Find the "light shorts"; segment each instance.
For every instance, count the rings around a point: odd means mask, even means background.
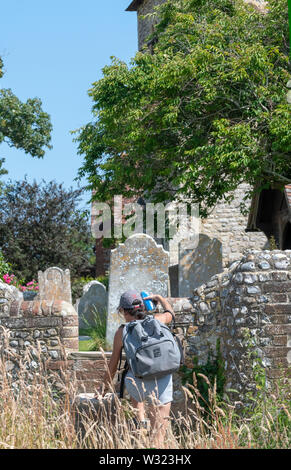
[[[164,405],[168,403],[173,401],[173,387],[172,374],[167,375],[158,379],[142,380],[136,377],[135,378],[130,369],[125,378],[125,385],[128,392],[131,397],[138,402],[142,402],[146,400],[152,403],[160,405]]]

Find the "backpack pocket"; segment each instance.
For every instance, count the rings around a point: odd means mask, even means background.
[[[131,362],[131,369],[134,375],[138,378],[145,379],[158,378],[171,373],[179,369],[180,365],[180,352],[178,349],[176,342],[166,338],[165,340],[151,343],[137,348],[135,356]]]

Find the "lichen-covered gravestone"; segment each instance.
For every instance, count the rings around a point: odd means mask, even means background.
[[[23,296],[21,292],[15,287],[7,284],[1,281],[0,282],[0,317],[8,317],[9,315],[11,303],[14,301],[19,301],[19,302],[23,301]]]
[[[199,242],[194,249],[190,248],[187,240],[180,242],[179,249],[179,297],[191,297],[194,289],[208,282],[211,278],[213,276],[222,272],[223,271],[222,260],[222,245],[220,241],[215,238],[210,238],[206,235],[200,233]]]
[[[97,281],[93,280],[85,285],[83,288],[83,296],[79,300],[78,305],[79,327],[82,328],[94,327],[100,321],[104,321],[106,315],[107,309],[107,294],[105,286],[101,283]]]
[[[120,244],[117,248],[111,251],[109,285],[107,328],[106,336],[108,344],[112,345],[115,333],[120,324],[124,321],[119,315],[117,311],[121,294],[128,290],[144,291],[150,294],[158,294],[164,297],[168,296],[168,283],[169,253],[163,249],[162,245],[157,245],[153,238],[145,234],[135,234],[128,238],[124,244]]]
[[[57,267],[51,267],[44,272],[40,271],[38,272],[39,294],[39,299],[44,300],[51,301],[60,300],[72,303],[71,284],[70,277],[70,273],[69,269],[63,270]]]

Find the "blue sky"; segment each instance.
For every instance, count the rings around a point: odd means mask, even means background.
[[[4,179],[20,180],[26,175],[29,181],[52,181],[63,182],[66,188],[78,186],[74,179],[82,162],[81,157],[77,155],[77,148],[70,131],[78,128],[91,120],[91,110],[92,102],[86,93],[93,82],[102,77],[102,66],[110,63],[110,56],[114,55],[127,62],[135,55],[137,48],[137,27],[136,12],[124,12],[131,0],[52,0],[48,1],[30,0],[10,0],[1,4],[0,29],[0,55],[4,62],[5,73],[0,82],[0,88],[11,88],[18,98],[25,102],[28,98],[39,97],[42,101],[44,110],[50,114],[53,126],[52,143],[53,149],[47,152],[43,159],[33,158],[22,151],[10,148],[4,142],[0,147],[0,156],[6,159],[4,166],[9,173]],[[89,194],[81,201],[84,209],[89,198]]]

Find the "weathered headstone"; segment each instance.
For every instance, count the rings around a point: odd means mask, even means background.
[[[9,315],[10,307],[12,302],[16,300],[20,301],[23,300],[23,296],[22,299],[18,297],[18,293],[16,294],[17,289],[1,281],[0,282],[0,317],[8,317]]]
[[[39,294],[39,299],[51,301],[60,300],[72,303],[71,284],[70,277],[70,273],[69,269],[63,270],[57,267],[51,267],[44,272],[40,271],[38,272]]]
[[[198,246],[195,249],[189,248],[188,240],[181,241],[179,245],[179,297],[189,297],[193,294],[192,290],[209,281],[211,277],[223,271],[222,260],[222,245],[220,241],[215,238],[211,239],[206,235],[200,233]]]
[[[95,280],[90,282],[83,287],[83,296],[79,299],[78,304],[79,328],[87,328],[90,326],[94,327],[99,320],[104,321],[106,315],[107,309],[107,294],[105,286],[101,283]]]
[[[117,248],[111,251],[109,283],[108,309],[107,326],[107,340],[108,344],[112,345],[115,332],[119,326],[124,320],[120,317],[117,311],[121,294],[128,290],[144,291],[150,294],[158,294],[166,297],[168,294],[168,281],[169,253],[163,249],[162,245],[157,245],[153,238],[145,234],[135,234],[128,238],[124,244],[120,244]]]

